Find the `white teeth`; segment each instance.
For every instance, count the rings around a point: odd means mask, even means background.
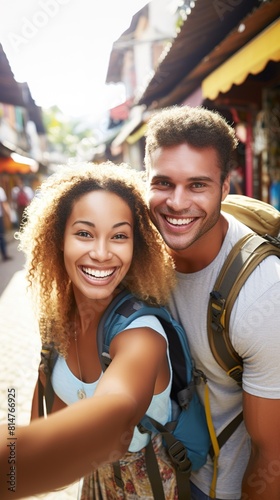
[[[114,271],[114,269],[106,270],[100,270],[88,268],[83,268],[83,272],[84,272],[89,275],[96,278],[103,278],[107,277],[113,273]]]
[[[194,218],[190,218],[182,219],[173,218],[166,216],[166,220],[170,223],[174,225],[186,225],[190,223],[194,220]]]

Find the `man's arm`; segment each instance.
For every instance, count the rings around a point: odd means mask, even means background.
[[[242,500],[279,500],[280,496],[280,399],[269,399],[253,396],[244,391],[243,396],[244,421],[248,432],[252,441],[252,449],[250,459],[242,483]]]

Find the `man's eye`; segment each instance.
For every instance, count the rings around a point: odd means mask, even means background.
[[[196,189],[204,188],[205,186],[205,184],[203,183],[197,182],[193,184],[192,183],[192,187]]]
[[[170,182],[163,180],[159,180],[155,182],[154,181],[153,186],[160,187],[170,187]]]

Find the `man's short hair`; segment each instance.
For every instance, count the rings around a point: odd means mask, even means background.
[[[179,145],[185,143],[194,148],[202,149],[211,147],[216,150],[221,170],[221,181],[225,179],[233,166],[233,153],[238,143],[234,128],[216,111],[212,111],[202,107],[174,106],[175,107],[166,108],[159,112],[154,114],[149,121],[146,136],[145,159],[145,165],[148,172],[151,166],[151,156],[153,152],[159,148]]]

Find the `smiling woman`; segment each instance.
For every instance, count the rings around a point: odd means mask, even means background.
[[[108,287],[107,302],[111,300],[114,287],[126,287],[139,297],[150,302],[166,303],[170,288],[174,280],[172,265],[161,238],[151,222],[145,202],[144,184],[142,174],[127,166],[117,166],[108,162],[98,165],[87,163],[61,168],[60,172],[47,179],[27,209],[28,223],[17,236],[20,241],[20,247],[26,254],[29,280],[32,286],[36,308],[40,313],[40,321],[42,328],[42,341],[56,341],[62,353],[66,353],[69,342],[69,328],[73,331],[73,311],[76,307],[77,295],[82,294],[83,310],[87,309],[86,304],[87,296],[83,293],[90,294],[90,300],[95,300],[105,287],[88,276],[95,271],[113,270],[107,281],[114,280],[113,286]],[[119,255],[124,256],[128,247],[134,254],[126,257],[125,273]],[[143,261],[147,272],[143,275]],[[160,252],[163,257],[158,259]],[[37,285],[40,291],[38,295]],[[99,305],[99,317],[101,313]]]
[[[118,331],[110,345],[109,353],[112,361],[104,374],[99,359],[97,344],[97,329],[101,318],[115,296],[125,289],[150,305],[162,305],[166,303],[175,280],[173,263],[166,250],[162,239],[150,220],[146,204],[142,174],[124,165],[117,166],[108,162],[100,165],[82,164],[65,167],[45,181],[27,209],[27,222],[17,236],[27,259],[27,274],[37,311],[42,343],[54,343],[57,354],[51,378],[54,397],[51,411],[55,412],[82,399],[93,399],[92,412],[102,417],[95,428],[91,415],[92,431],[102,437],[102,446],[92,449],[90,461],[85,464],[84,456],[77,465],[75,446],[72,466],[62,470],[58,467],[60,476],[55,484],[64,484],[70,479],[78,479],[80,474],[96,469],[84,480],[82,499],[104,499],[120,496],[119,486],[115,481],[115,470],[112,462],[125,453],[125,458],[121,466],[124,493],[131,491],[132,486],[136,492],[142,492],[147,499],[154,498],[147,472],[144,467],[146,436],[139,433],[135,427],[147,411],[149,415],[164,425],[170,416],[171,367],[165,330],[156,317],[151,313],[134,320],[126,329]],[[169,480],[162,485],[168,498],[176,499],[176,477],[174,468],[158,436],[156,436],[155,447],[163,479],[168,468]],[[18,466],[17,485],[19,490],[30,494],[45,491],[40,481],[32,481],[32,488],[27,490],[27,472]],[[45,374],[39,370],[39,380],[35,388],[32,407],[32,420],[39,416],[38,393],[39,384],[46,385]],[[114,421],[115,435],[108,431],[108,413],[117,415]],[[108,395],[112,397],[112,413],[108,408]],[[117,396],[119,400],[119,409],[113,408]],[[142,464],[140,468],[131,466],[136,461]],[[49,467],[47,460],[42,466]],[[128,411],[122,410],[124,404]]]

